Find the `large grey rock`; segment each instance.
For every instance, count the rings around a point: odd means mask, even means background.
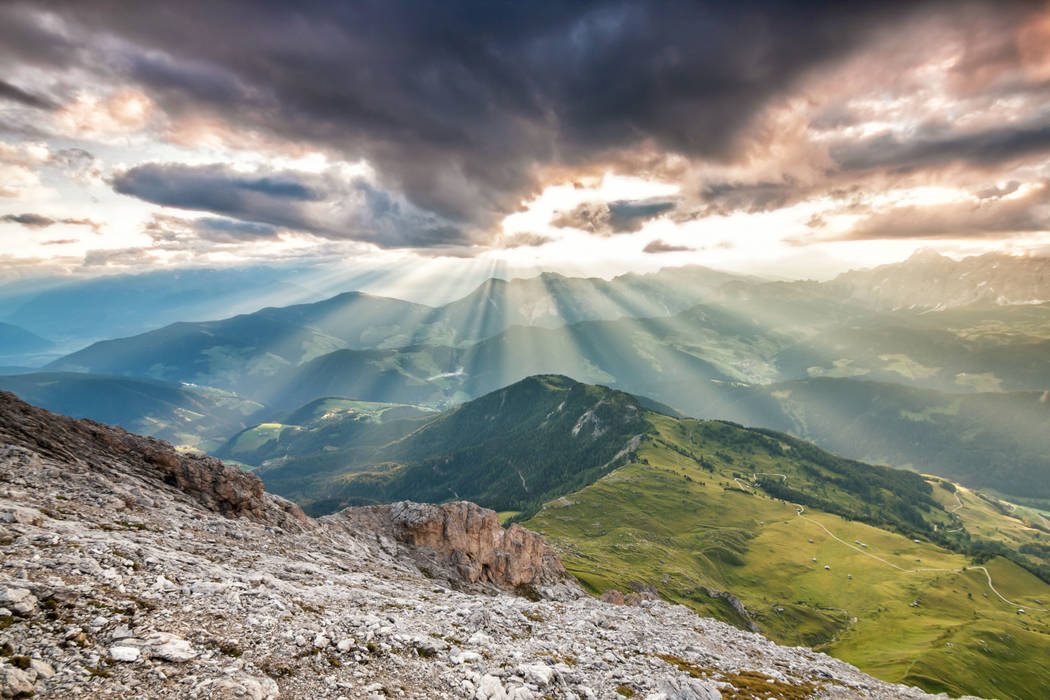
[[[5,663],[0,665],[0,696],[7,698],[27,697],[34,692],[34,673],[27,672]]]
[[[195,691],[197,697],[215,700],[277,700],[280,696],[280,691],[276,682],[269,677],[238,674],[227,678],[209,679],[196,686]]]
[[[690,678],[664,678],[658,684],[658,693],[646,696],[646,700],[721,700],[722,696],[718,688],[715,684],[698,679]]]
[[[148,648],[150,657],[177,663],[186,662],[196,657],[197,653],[188,641],[173,634],[162,632],[155,632],[143,639],[144,646]]]
[[[35,596],[27,589],[16,586],[0,586],[0,606],[8,608],[16,614],[22,616],[27,616],[36,611],[38,602]]]
[[[38,526],[43,524],[44,518],[43,514],[39,511],[35,509],[15,506],[0,509],[0,523],[14,523]]]

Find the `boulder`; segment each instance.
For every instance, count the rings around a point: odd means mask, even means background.
[[[269,677],[240,674],[229,677],[206,680],[195,687],[196,697],[218,700],[277,700],[280,696],[280,691],[276,682]]]
[[[34,691],[35,673],[25,671],[5,663],[0,666],[0,696],[6,698],[29,697]]]
[[[4,607],[9,609],[16,614],[24,617],[32,614],[37,608],[37,599],[33,596],[29,590],[15,586],[0,586],[0,607]]]
[[[34,508],[24,507],[10,507],[8,508],[0,509],[0,523],[16,524],[22,524],[36,526],[43,525],[44,515]]]
[[[109,648],[109,657],[115,661],[128,663],[138,661],[141,657],[141,649],[135,646],[123,645],[114,645]]]
[[[144,645],[148,647],[151,658],[155,658],[170,662],[181,663],[197,657],[197,653],[189,642],[173,634],[162,632],[156,632],[146,637],[143,641]]]

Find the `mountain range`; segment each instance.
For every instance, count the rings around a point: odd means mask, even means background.
[[[438,308],[354,292],[307,304],[269,308],[224,320],[179,323],[140,335],[101,342],[50,363],[47,374],[72,372],[168,382],[173,390],[214,391],[240,402],[245,426],[265,422],[323,396],[445,409],[536,374],[555,373],[653,398],[689,415],[776,428],[856,458],[938,474],[1019,497],[1046,498],[1043,474],[1048,459],[1041,443],[1046,414],[1041,392],[1050,386],[1050,304],[974,304],[944,308],[886,308],[859,293],[842,293],[848,279],[855,289],[875,289],[886,276],[928,279],[927,266],[991,267],[1018,278],[1042,264],[1038,258],[982,257],[957,261],[921,253],[908,261],[870,273],[849,273],[831,282],[771,282],[696,268],[671,269],[648,275],[625,275],[609,281],[547,274],[527,280],[490,280],[463,299]],[[200,439],[182,440],[161,416],[151,433],[214,449],[239,428],[217,415],[218,429]],[[112,416],[44,400],[46,406],[126,424],[129,418]],[[970,276],[972,289],[988,287]],[[934,307],[952,306],[934,297]],[[1010,420],[993,420],[1005,410]]]
[[[1046,601],[1050,599],[1050,493],[1046,489],[1050,458],[1050,303],[1040,302],[1040,259],[999,256],[953,260],[925,253],[894,266],[851,272],[829,282],[763,280],[693,267],[604,280],[547,274],[524,280],[489,280],[461,299],[437,307],[357,292],[206,321],[182,321],[127,337],[99,341],[31,371],[0,378],[0,386],[42,407],[170,440],[185,450],[205,451],[255,473],[268,488],[317,516],[400,501],[473,501],[546,536],[585,590],[613,601],[656,596],[781,641],[825,650],[882,678],[935,691],[1014,697],[1050,684],[1033,659],[1050,651]],[[899,305],[892,290],[909,285],[914,303]],[[202,301],[190,284],[186,303]]]

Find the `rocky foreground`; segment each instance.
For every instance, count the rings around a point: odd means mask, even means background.
[[[0,692],[4,697],[181,698],[622,698],[926,698],[925,692],[877,681],[845,663],[804,648],[788,648],[664,602],[633,595],[636,606],[613,605],[584,595],[541,538],[519,527],[500,528],[494,513],[465,502],[438,506],[408,503],[354,509],[313,521],[290,502],[265,493],[258,478],[210,458],[176,453],[169,445],[95,423],[56,416],[0,392]]]

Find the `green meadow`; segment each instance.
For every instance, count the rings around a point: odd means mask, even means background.
[[[525,525],[547,535],[562,554],[567,567],[590,591],[652,589],[665,598],[742,627],[754,626],[778,642],[811,646],[845,660],[878,677],[957,695],[970,693],[987,697],[1020,698],[1050,695],[1050,669],[1043,661],[1050,656],[1050,586],[1010,561],[994,557],[980,568],[969,558],[934,543],[772,497],[756,486],[756,472],[782,473],[790,485],[792,464],[756,452],[708,458],[706,467],[682,453],[696,451],[697,443],[683,445],[674,433],[677,422],[657,420],[658,434],[642,443],[634,461],[581,490],[551,502]],[[974,510],[957,509],[966,528],[1025,529],[1023,521],[1008,518],[972,492],[963,489],[960,499]],[[746,608],[746,619],[718,592],[735,594]],[[933,479],[935,498],[948,502],[952,494]],[[988,585],[989,574],[999,595]]]

